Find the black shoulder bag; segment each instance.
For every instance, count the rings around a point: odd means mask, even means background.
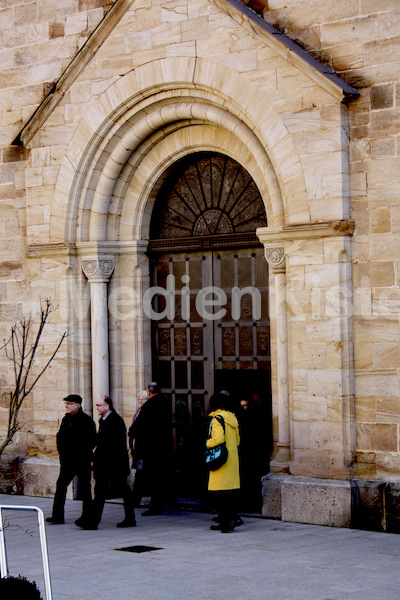
[[[222,443],[214,447],[210,448],[206,448],[205,455],[205,464],[207,469],[211,471],[219,469],[227,461],[228,455],[228,451],[224,440]],[[214,417],[222,426],[225,434],[225,425],[223,417],[220,414]],[[208,440],[211,436],[212,424],[212,419],[209,426]]]

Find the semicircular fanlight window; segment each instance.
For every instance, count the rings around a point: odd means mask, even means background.
[[[179,161],[159,191],[154,208],[151,229],[151,239],[160,239],[239,234],[249,232],[255,232],[256,228],[266,226],[267,220],[264,205],[258,189],[248,172],[236,161],[224,155],[213,153],[197,153]]]

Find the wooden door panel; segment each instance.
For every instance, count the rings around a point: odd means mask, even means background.
[[[239,371],[243,369],[257,371],[260,367],[260,359],[263,363],[262,369],[270,369],[269,340],[268,289],[268,276],[267,265],[261,248],[237,250],[233,253],[229,251],[222,251],[214,254],[213,271],[214,282],[226,293],[228,301],[225,306],[226,314],[219,320],[215,322],[215,370],[235,370]],[[237,291],[246,288],[254,288],[254,293],[241,294]],[[258,305],[261,317],[254,312]],[[240,314],[236,315],[233,311],[239,307]],[[231,389],[235,394],[235,386],[231,385]],[[232,292],[236,288],[236,298]]]
[[[168,275],[175,276],[175,314],[172,320],[166,317],[153,322],[153,340],[154,378],[160,382],[162,390],[171,401],[174,418],[174,444],[177,493],[181,496],[199,496],[205,484],[203,468],[203,456],[205,429],[209,398],[215,389],[229,389],[233,396],[242,394],[244,382],[249,390],[252,382],[255,388],[270,369],[270,342],[269,338],[267,265],[261,249],[244,249],[232,251],[181,253],[164,254],[157,257],[152,278],[153,284],[166,288]],[[212,285],[218,288],[227,296],[223,306],[206,307],[205,314],[199,314],[196,298],[201,290]],[[253,297],[249,294],[234,298],[233,288],[243,289],[250,286],[257,287],[261,305],[261,318],[255,320],[253,316]],[[166,299],[161,295],[156,297],[154,304],[156,311],[165,310]],[[207,318],[207,313],[216,315],[222,310],[220,319]],[[240,309],[239,317],[231,313],[238,304]]]

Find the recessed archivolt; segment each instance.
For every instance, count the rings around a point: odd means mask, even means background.
[[[116,183],[120,177],[124,178],[124,166],[133,162],[129,160],[133,154],[141,154],[141,145],[158,132],[163,132],[166,123],[183,123],[198,124],[202,123],[214,126],[214,131],[210,131],[212,136],[208,143],[218,147],[218,131],[227,131],[234,135],[250,152],[255,157],[259,167],[269,181],[271,189],[270,197],[275,201],[269,208],[273,220],[283,223],[283,217],[280,194],[278,194],[279,187],[271,164],[258,139],[239,119],[221,108],[197,102],[183,102],[163,107],[155,111],[134,125],[114,149],[103,168],[91,204],[88,236],[90,240],[104,240],[110,201],[115,193]],[[175,147],[169,135],[170,149],[170,154],[174,154]]]
[[[274,172],[264,172],[257,163],[248,147],[237,137],[232,132],[209,125],[198,126],[194,124],[170,133],[152,145],[146,155],[136,155],[136,163],[131,167],[130,180],[127,184],[125,192],[118,201],[111,203],[118,215],[109,213],[107,223],[107,235],[108,239],[128,240],[149,238],[149,229],[153,205],[159,189],[170,168],[178,160],[187,154],[203,151],[209,151],[222,153],[234,159],[245,167],[255,182],[265,202],[267,214],[271,214],[274,200],[270,193],[274,183]]]
[[[115,210],[121,203],[138,164],[137,157],[145,155],[165,136],[171,142],[171,130],[185,129],[189,126],[206,127],[209,136],[212,132],[209,126],[215,127],[214,133],[228,132],[248,149],[249,162],[255,164],[268,182],[268,198],[263,194],[270,226],[281,226],[289,222],[309,222],[309,213],[306,190],[301,166],[292,141],[282,120],[255,86],[236,73],[211,61],[185,59],[186,69],[182,70],[182,59],[165,59],[144,65],[120,79],[104,92],[87,116],[82,119],[70,144],[57,183],[55,197],[59,219],[61,205],[67,206],[65,237],[67,241],[105,240],[111,232],[107,224],[109,211],[116,216],[122,209]],[[218,142],[214,134],[210,140],[204,139],[198,150],[217,146]],[[295,196],[296,214],[291,215],[290,205]],[[227,153],[240,162],[240,157]],[[253,177],[252,170],[242,163]],[[110,228],[115,232],[115,224]]]

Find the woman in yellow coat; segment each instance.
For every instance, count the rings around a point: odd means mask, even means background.
[[[238,420],[231,409],[231,401],[228,395],[217,393],[210,398],[210,409],[211,429],[209,438],[206,443],[208,448],[214,447],[225,441],[228,451],[227,461],[218,470],[210,471],[208,487],[210,494],[214,497],[214,501],[219,513],[217,520],[220,524],[211,526],[211,529],[220,530],[225,533],[233,530],[237,521],[237,507],[240,488],[240,482],[238,448],[240,440]],[[220,423],[222,417],[225,426]]]

